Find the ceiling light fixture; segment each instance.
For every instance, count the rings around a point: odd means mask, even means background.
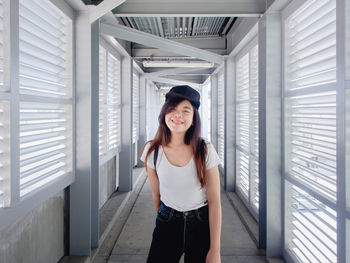
[[[189,60],[175,61],[166,61],[168,60],[160,61],[148,60],[144,60],[142,63],[144,67],[187,67],[192,68],[196,67],[205,68],[209,68],[214,67],[214,63],[203,61],[193,61]]]

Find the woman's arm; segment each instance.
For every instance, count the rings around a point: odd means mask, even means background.
[[[160,199],[159,182],[158,177],[155,170],[149,167],[147,167],[147,171],[148,179],[149,179],[152,191],[152,196],[154,204],[156,211],[158,211],[160,206]]]
[[[221,262],[220,257],[220,248],[221,226],[221,212],[220,189],[220,182],[218,166],[217,165],[207,171],[206,182],[207,197],[209,209],[209,216],[210,238],[210,249],[207,255],[206,263],[217,263]]]

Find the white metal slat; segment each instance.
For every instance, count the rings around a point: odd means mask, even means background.
[[[20,0],[19,11],[20,15],[19,24],[19,37],[20,41],[19,50],[20,66],[19,73],[20,93],[30,95],[54,98],[52,103],[44,103],[20,101],[20,198],[43,187],[48,183],[62,176],[66,175],[72,171],[72,104],[60,104],[60,99],[70,99],[72,94],[71,85],[71,48],[73,44],[69,42],[72,32],[72,23],[58,11],[54,9],[48,1],[42,1]]]

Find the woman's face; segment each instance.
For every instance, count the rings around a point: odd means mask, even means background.
[[[173,134],[174,133],[185,133],[191,126],[192,125],[194,112],[192,104],[187,100],[183,100],[175,107],[169,111],[168,112],[165,116],[165,121],[167,126]]]

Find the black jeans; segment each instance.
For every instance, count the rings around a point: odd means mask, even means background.
[[[187,263],[205,263],[206,258],[210,245],[209,216],[207,205],[196,210],[185,212],[180,212],[169,207],[167,207],[162,201],[156,219],[156,226],[153,233],[153,237],[147,261],[147,263],[178,263],[183,253],[185,253],[184,261]]]

